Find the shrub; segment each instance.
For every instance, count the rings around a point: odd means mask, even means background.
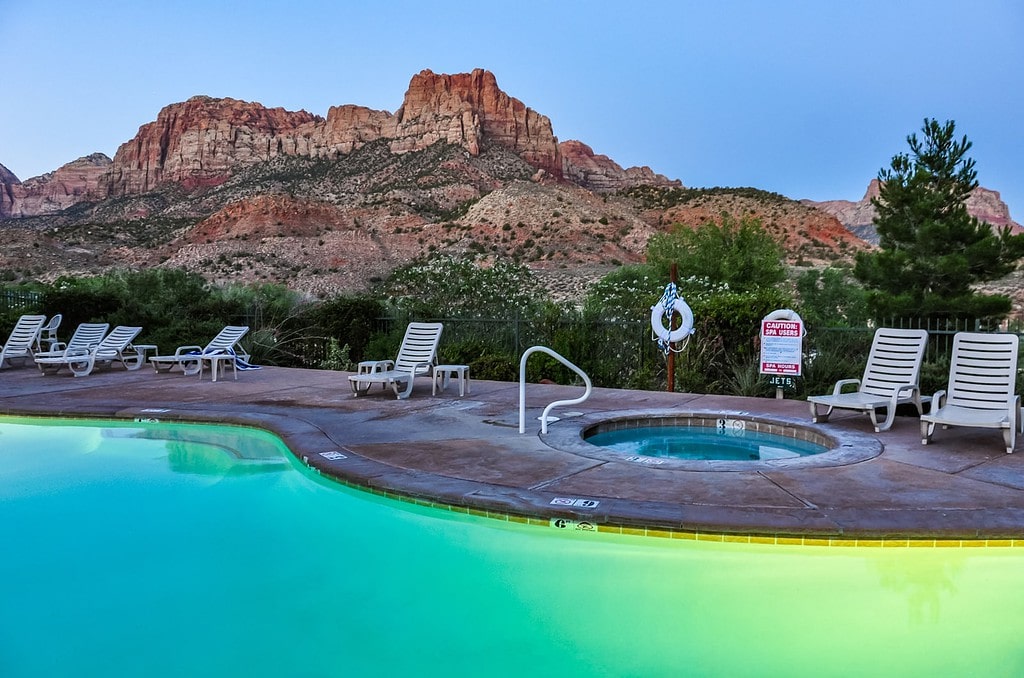
[[[526,313],[530,308],[546,299],[547,294],[529,268],[502,258],[487,267],[469,258],[441,256],[418,261],[394,271],[379,289],[399,311],[418,317],[509,318]]]

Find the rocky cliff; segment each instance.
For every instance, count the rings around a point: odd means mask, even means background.
[[[439,140],[462,146],[472,155],[478,155],[482,145],[488,142],[507,147],[535,167],[560,177],[562,172],[557,140],[553,133],[550,120],[499,89],[494,74],[477,68],[469,74],[441,75],[425,70],[413,77],[401,106],[393,117],[395,127],[388,131],[392,152],[418,150]]]
[[[590,147],[580,141],[570,140],[559,144],[562,160],[562,175],[576,184],[601,193],[612,192],[642,185],[670,186],[682,187],[680,180],[671,180],[664,176],[653,172],[649,167],[636,167],[625,170],[607,156],[595,154]]]
[[[304,111],[292,112],[228,98],[218,99],[197,95],[182,103],[168,106],[161,110],[155,121],[142,126],[134,138],[118,148],[102,189],[110,196],[145,193],[164,183],[177,183],[188,189],[221,183],[236,166],[267,161],[279,154],[297,150],[295,142],[297,128],[322,119]]]
[[[187,192],[219,185],[245,167],[285,157],[335,159],[381,139],[393,154],[411,153],[441,142],[461,147],[471,156],[478,156],[489,144],[510,150],[536,170],[539,177],[571,181],[591,190],[609,191],[642,183],[678,185],[646,168],[623,169],[605,156],[598,156],[578,141],[560,147],[549,119],[502,91],[492,73],[478,68],[470,73],[447,75],[424,70],[412,78],[402,104],[394,114],[353,105],[331,107],[325,118],[303,111],[294,112],[233,99],[198,96],[163,108],[155,121],[142,125],[134,137],[119,147],[112,161],[98,154],[65,166],[56,172],[21,183],[11,174],[0,176],[0,218],[18,218],[52,213],[78,202],[139,195],[173,184]],[[564,159],[562,148],[568,148],[569,157]]]
[[[873,222],[877,212],[870,201],[879,195],[879,180],[875,179],[870,182],[862,199],[858,201],[839,200],[818,202],[807,200],[801,202],[835,216],[846,228],[859,237],[873,243],[878,243],[878,238]],[[1024,232],[1024,228],[1010,218],[1009,207],[1002,201],[999,192],[978,186],[970,195],[967,202],[967,209],[970,214],[996,228],[1009,227],[1014,234]]]
[[[22,182],[10,171],[0,165],[0,218],[16,218],[57,213],[80,202],[100,199],[106,196],[100,188],[104,177],[111,165],[111,159],[102,153],[96,153],[78,159],[63,166],[57,170]]]

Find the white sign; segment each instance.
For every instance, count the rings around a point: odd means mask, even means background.
[[[804,332],[803,323],[798,320],[772,320],[766,319],[762,321],[761,332],[760,373],[771,375],[785,375],[800,376],[802,372],[802,340]]]
[[[568,506],[584,508],[596,508],[601,501],[597,500],[578,498],[574,498],[556,497],[550,501],[550,505]]]

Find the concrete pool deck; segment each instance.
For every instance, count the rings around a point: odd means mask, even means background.
[[[179,374],[156,374],[147,367],[131,373],[115,368],[77,379],[66,373],[43,376],[33,365],[0,370],[0,414],[203,421],[257,426],[276,432],[296,455],[325,474],[371,490],[501,518],[618,531],[727,540],[811,543],[909,545],[1024,545],[1024,449],[1007,455],[999,431],[980,429],[937,429],[932,444],[922,446],[917,417],[898,417],[890,431],[874,435],[867,415],[837,410],[829,424],[812,425],[806,401],[597,389],[588,401],[553,412],[565,418],[549,426],[549,438],[540,437],[538,415],[548,402],[580,396],[580,387],[528,384],[526,434],[518,433],[518,383],[473,380],[472,393],[460,398],[455,385],[432,397],[429,378],[418,378],[411,399],[400,401],[378,387],[359,399],[352,396],[346,373],[270,367],[213,382]],[[582,421],[625,411],[741,414],[794,423],[842,440],[845,451],[863,452],[835,465],[816,467],[759,462],[749,470],[678,467],[586,456],[553,441],[560,436],[570,440]]]

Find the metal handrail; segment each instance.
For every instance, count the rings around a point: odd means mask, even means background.
[[[527,360],[530,355],[537,352],[542,352],[557,360],[580,376],[585,382],[585,391],[582,396],[574,399],[554,401],[546,406],[540,418],[542,434],[547,434],[548,414],[554,407],[559,406],[578,404],[583,402],[592,394],[592,384],[588,375],[571,362],[550,348],[543,346],[534,346],[527,349],[523,354],[520,361],[519,388],[519,433],[525,433],[525,391],[526,381],[525,376]],[[557,418],[552,418],[552,421],[557,421]]]

